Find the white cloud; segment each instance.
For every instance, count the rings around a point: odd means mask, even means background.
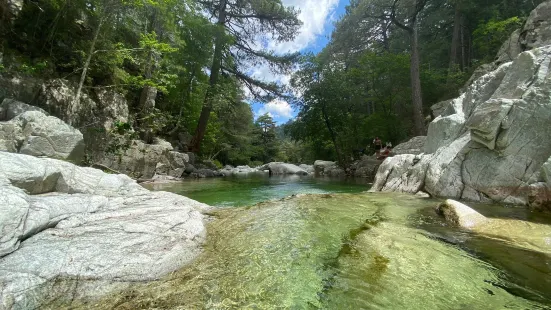
[[[332,15],[340,0],[284,0],[282,1],[285,6],[292,6],[300,10],[299,18],[303,23],[299,33],[292,42],[288,42],[280,43],[273,41],[268,42],[268,48],[273,50],[277,53],[295,52],[304,49],[315,42],[317,36],[324,34],[326,24],[333,19]]]
[[[288,102],[278,99],[276,99],[266,104],[260,108],[257,114],[260,116],[266,113],[268,113],[271,117],[276,118],[283,118],[288,119],[292,118],[292,114],[293,110],[291,106]]]
[[[277,54],[291,53],[303,50],[314,44],[318,36],[324,35],[326,26],[335,19],[334,14],[340,0],[282,0],[284,6],[292,6],[300,10],[299,18],[303,24],[294,40],[289,42],[278,42],[264,38],[258,40],[258,42],[254,42],[253,46],[259,47],[264,46],[269,50],[273,51]],[[269,82],[275,82],[288,85],[291,76],[274,74],[268,66],[261,65],[251,68],[251,75],[255,78]]]

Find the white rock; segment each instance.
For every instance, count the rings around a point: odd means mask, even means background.
[[[199,253],[206,234],[202,212],[209,210],[208,206],[175,194],[162,192],[149,192],[126,176],[106,174],[98,170],[78,167],[66,162],[50,159],[44,159],[18,154],[0,152],[0,257],[0,307],[21,309],[36,308],[49,301],[106,294],[115,289],[123,288],[132,282],[153,280],[180,268],[194,259]]]
[[[473,209],[459,202],[449,199],[437,206],[437,212],[445,217],[447,221],[453,224],[463,228],[471,229],[484,224],[488,223],[488,219]]]
[[[301,168],[293,164],[284,163],[280,162],[273,162],[262,166],[257,169],[262,170],[267,170],[271,171],[272,174],[277,175],[295,174],[300,175],[306,175],[309,173],[308,172]]]

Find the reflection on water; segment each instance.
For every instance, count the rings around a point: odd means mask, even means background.
[[[137,309],[157,308],[162,309],[545,309],[551,302],[551,263],[548,255],[519,249],[510,244],[492,242],[486,238],[452,228],[435,215],[433,208],[437,202],[408,195],[363,193],[310,195],[262,203],[252,207],[221,209],[215,212],[217,219],[209,223],[209,237],[203,254],[191,265],[159,281],[114,295],[94,305],[98,308]],[[491,213],[491,207],[481,209]]]
[[[145,185],[148,189],[168,191],[183,195],[192,199],[215,206],[249,206],[261,202],[274,199],[279,199],[297,194],[353,193],[365,191],[371,187],[362,179],[315,178],[311,176],[300,176],[296,175],[284,176],[269,176],[263,173],[220,178],[200,179],[190,179],[178,183]]]

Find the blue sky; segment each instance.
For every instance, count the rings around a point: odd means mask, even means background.
[[[349,0],[281,0],[285,5],[298,7],[301,12],[299,17],[303,22],[300,34],[296,37],[294,41],[281,44],[273,42],[262,42],[263,45],[277,52],[310,52],[317,53],[323,49],[329,41],[331,33],[333,29],[333,22],[338,19],[344,14],[346,5],[348,5]],[[282,100],[275,100],[266,104],[256,103],[251,104],[256,116],[269,112],[277,123],[281,124],[296,116],[296,111],[286,102]],[[253,72],[254,77],[270,81],[276,81],[282,83],[288,83],[290,76],[279,76],[272,74],[266,67],[257,67]]]

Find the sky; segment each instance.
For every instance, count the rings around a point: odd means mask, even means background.
[[[305,53],[310,52],[317,53],[325,47],[329,41],[331,33],[333,29],[333,22],[339,19],[344,13],[349,0],[282,0],[283,4],[287,6],[293,6],[300,10],[299,18],[303,23],[299,33],[293,41],[282,43],[270,42],[264,43],[268,49],[273,50],[277,53],[294,52],[300,52]],[[277,99],[265,104],[259,103],[252,103],[252,107],[256,117],[268,113],[272,116],[277,123],[281,124],[296,116],[296,112],[288,102],[280,99]],[[274,81],[282,83],[288,83],[291,76],[281,76],[275,75],[266,67],[256,67],[252,72],[253,77],[269,81]]]

